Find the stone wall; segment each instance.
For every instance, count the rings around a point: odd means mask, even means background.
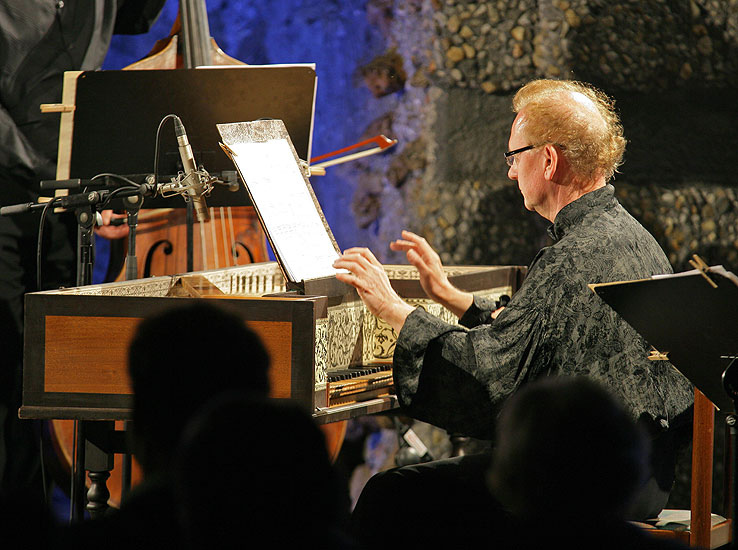
[[[738,1],[637,1],[617,3],[589,0],[398,2],[377,0],[369,3],[370,11],[380,13],[388,49],[402,57],[408,78],[393,111],[384,115],[388,132],[405,137],[386,166],[388,178],[358,177],[353,209],[361,226],[374,228],[376,247],[385,260],[394,259],[385,247],[403,223],[424,234],[439,250],[445,261],[456,263],[527,263],[545,241],[544,222],[524,211],[515,185],[508,181],[503,156],[513,114],[510,110],[510,96],[522,84],[536,77],[575,78],[593,83],[615,98],[630,142],[622,169],[615,180],[620,198],[657,237],[677,269],[685,269],[691,253],[700,253],[708,262],[734,265],[738,255],[734,231],[736,217],[731,167],[738,161],[735,96],[738,74]]]
[[[737,166],[738,0],[662,0],[609,2],[605,0],[431,1],[408,2],[375,0],[368,3],[381,17],[388,49],[402,58],[408,79],[402,89],[389,92],[398,96],[394,110],[383,118],[392,121],[387,130],[410,137],[401,141],[382,177],[358,178],[354,209],[363,226],[376,228],[374,246],[383,260],[398,260],[386,251],[386,241],[396,236],[400,222],[424,235],[436,247],[445,262],[463,264],[527,264],[546,241],[546,221],[524,210],[516,185],[508,180],[503,158],[513,114],[510,109],[511,96],[519,86],[534,78],[572,78],[590,82],[615,98],[629,142],[624,163],[614,181],[620,201],[656,236],[677,271],[689,269],[688,261],[695,252],[710,263],[738,270],[738,180],[732,167]],[[685,456],[670,506],[688,507],[689,456]],[[721,510],[721,467],[715,489],[716,512]],[[722,433],[718,428],[717,452],[722,453]]]

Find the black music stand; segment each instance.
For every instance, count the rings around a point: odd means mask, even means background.
[[[738,299],[738,277],[721,266],[709,267],[696,257],[695,270],[643,280],[589,285],[592,289],[659,352],[666,355],[669,361],[681,372],[720,410],[728,414],[727,422],[731,429],[731,440],[735,439],[736,413],[738,409]],[[730,486],[733,515],[737,512],[736,455],[733,451],[731,479],[734,483]],[[737,539],[738,522],[732,519],[733,545]]]
[[[75,103],[69,177],[86,179],[100,173],[110,172],[123,175],[148,174],[152,172],[156,133],[160,121],[169,113],[178,114],[184,125],[197,162],[214,175],[233,170],[232,162],[220,149],[216,124],[256,120],[264,118],[281,119],[284,123],[300,159],[309,160],[312,132],[317,77],[313,65],[241,66],[196,69],[96,71],[83,72],[76,78]],[[174,175],[182,168],[174,132],[171,128],[161,132],[160,175]],[[239,185],[235,193],[216,187],[208,200],[208,206],[249,206],[250,202],[243,186]],[[162,207],[161,199],[146,199],[147,207]],[[184,200],[166,201],[168,207],[184,207]]]

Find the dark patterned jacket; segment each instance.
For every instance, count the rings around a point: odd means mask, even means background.
[[[639,279],[673,271],[657,241],[617,202],[611,184],[576,199],[560,211],[548,232],[555,243],[541,250],[531,264],[527,277],[508,305],[494,321],[489,317],[494,304],[478,297],[459,322],[464,326],[447,324],[419,308],[412,312],[401,330],[394,355],[394,376],[400,403],[412,416],[451,431],[486,439],[493,437],[496,416],[503,401],[529,380],[548,375],[586,375],[608,387],[638,419],[645,422],[654,435],[686,416],[693,399],[693,387],[669,362],[647,360],[650,346],[613,310],[588,288],[587,284]]]

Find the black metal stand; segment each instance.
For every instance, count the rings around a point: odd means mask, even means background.
[[[125,199],[125,203],[127,215],[127,223],[129,228],[128,241],[128,250],[126,258],[125,269],[126,280],[133,280],[138,278],[136,250],[136,233],[138,222],[138,215],[142,201],[140,195],[134,195]]]
[[[142,202],[140,195],[134,195],[125,199],[125,203],[127,215],[127,221],[129,229],[128,240],[128,252],[126,257],[125,270],[126,280],[138,279],[138,274],[136,248],[136,233],[138,222],[138,216]],[[121,502],[126,497],[131,487],[132,473],[132,454],[125,452],[122,457],[121,472]],[[123,429],[124,433],[128,429],[127,422],[126,422]]]
[[[75,214],[78,225],[78,231],[77,286],[91,285],[93,268],[93,228],[95,221],[93,205],[86,205],[76,209]],[[85,422],[75,420],[74,426],[75,436],[75,443],[72,478],[72,485],[70,489],[70,497],[71,505],[70,522],[78,521],[83,518],[84,502],[84,495],[82,489],[85,485],[85,455],[86,427]]]
[[[125,270],[126,280],[132,280],[138,278],[137,260],[136,253],[136,233],[138,222],[138,215],[142,201],[140,195],[134,195],[125,199],[126,210],[127,214],[127,222],[129,227],[128,244],[128,251]],[[132,457],[130,453],[124,453],[122,458],[121,485],[121,501],[125,498],[129,491],[131,486],[132,470]],[[124,425],[123,432],[128,429],[127,421]]]
[[[131,482],[131,457],[126,451],[124,433],[116,431],[112,422],[74,420],[75,443],[72,464],[70,496],[70,522],[80,521],[83,517],[85,506],[85,479],[87,470],[92,484],[87,494],[87,509],[93,517],[105,513],[109,496],[106,481],[113,466],[113,453],[123,453],[122,497],[126,495]],[[94,257],[94,229],[97,205],[107,202],[111,190],[99,190],[65,196],[58,200],[58,207],[65,209],[74,209],[78,226],[77,237],[77,287],[92,284]],[[147,184],[142,184],[138,189],[116,190],[116,195],[124,200],[129,228],[128,249],[126,260],[126,280],[138,279],[136,253],[136,233],[139,212],[143,196],[156,196],[157,184],[147,179]],[[193,207],[191,201],[187,201],[187,259],[188,271],[193,271]],[[45,203],[23,203],[0,208],[0,215],[12,215],[45,208]],[[72,185],[79,189],[79,179],[59,182],[59,188]]]
[[[95,221],[94,211],[92,205],[76,208],[75,213],[78,225],[78,254],[77,277],[77,286],[82,286],[91,284],[92,280],[93,264],[94,257],[93,250],[93,228]]]
[[[187,272],[191,272],[194,271],[194,232],[193,228],[194,224],[194,209],[192,201],[188,200],[186,203],[186,246]]]
[[[71,505],[70,522],[77,522],[83,518],[85,506],[85,472],[89,471],[91,485],[87,495],[87,509],[92,517],[100,516],[105,512],[109,496],[106,481],[113,467],[113,454],[116,450],[108,441],[114,438],[115,428],[112,422],[92,422],[76,420],[75,425],[75,443],[72,479],[70,494]],[[90,203],[75,210],[78,227],[78,249],[77,286],[91,285],[94,259],[93,248],[93,229],[95,221],[95,204],[105,200],[106,192],[101,192],[94,198],[91,193],[88,199]],[[126,261],[126,279],[137,279],[137,267],[135,241],[137,222],[142,196],[136,193],[132,193],[124,197],[129,227],[129,249]],[[124,470],[124,488],[126,481],[130,484],[130,455],[124,455]],[[123,449],[117,449],[120,453]]]
[[[96,206],[101,203],[107,198],[109,191],[93,191],[58,198],[58,206],[65,209],[73,208],[78,225],[77,238],[77,275],[76,282],[78,286],[89,285],[92,281],[94,254],[93,228],[95,223]],[[82,490],[85,485],[85,470],[87,461],[85,445],[87,438],[87,432],[90,427],[87,423],[75,420],[74,431],[75,436],[74,455],[72,462],[72,484],[70,490],[70,522],[79,521],[83,516],[85,498]],[[50,205],[43,203],[24,203],[0,208],[0,215],[13,215],[49,207]],[[95,494],[103,494],[97,485],[93,494],[93,500]]]

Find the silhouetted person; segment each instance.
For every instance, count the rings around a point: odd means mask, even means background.
[[[267,396],[269,391],[268,369],[269,357],[259,337],[249,329],[238,315],[204,302],[184,307],[170,309],[141,323],[129,348],[128,363],[133,389],[133,438],[134,452],[146,475],[167,472],[184,427],[199,407],[223,391],[239,390],[260,396]]]
[[[517,546],[534,548],[561,545],[571,548],[682,548],[682,544],[657,539],[626,521],[634,495],[648,479],[649,439],[643,429],[633,421],[621,404],[601,385],[582,377],[550,377],[533,382],[511,397],[503,407],[498,424],[498,435],[488,476],[489,487],[495,496],[516,518],[510,530]]]
[[[509,529],[513,522],[511,516],[489,492],[485,476],[491,457],[485,453],[462,456],[465,468],[457,468],[455,462],[437,461],[434,468],[424,468],[413,465],[394,468],[377,473],[369,479],[355,505],[349,523],[351,535],[368,550],[390,543],[395,548],[493,548],[508,549],[507,543],[514,540]]]
[[[175,464],[175,498],[179,509],[183,536],[188,548],[227,548],[266,540],[269,546],[280,548],[298,547],[332,549],[353,548],[338,527],[348,513],[348,496],[331,464],[323,435],[305,410],[288,401],[257,399],[236,392],[216,398],[211,404],[204,407],[185,432]]]
[[[128,364],[133,390],[133,422],[131,431],[133,451],[143,470],[144,479],[122,503],[120,510],[114,510],[105,518],[83,522],[62,531],[63,542],[73,548],[176,548],[181,546],[171,483],[171,475],[176,449],[185,426],[203,405],[223,392],[238,390],[248,395],[265,398],[269,390],[268,370],[269,357],[259,337],[249,329],[237,314],[203,301],[197,304],[170,308],[141,322],[129,347]],[[208,472],[212,476],[212,483],[217,484],[219,472]]]

